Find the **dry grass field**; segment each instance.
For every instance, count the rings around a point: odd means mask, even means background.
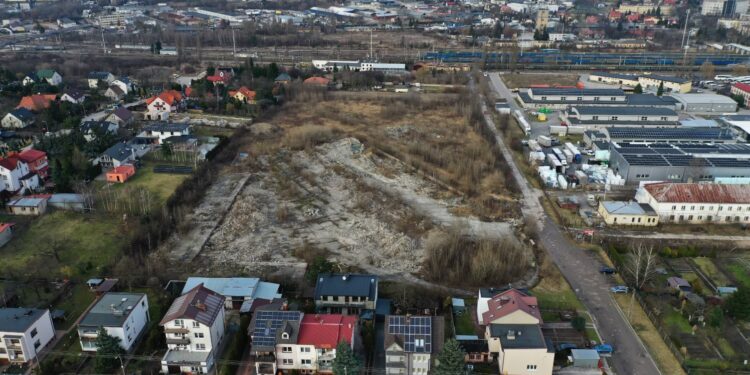
[[[501,76],[508,88],[527,88],[533,85],[540,85],[544,84],[566,86],[574,86],[579,80],[579,75],[575,73],[562,73],[542,74],[538,73],[524,74],[515,74],[509,73]]]

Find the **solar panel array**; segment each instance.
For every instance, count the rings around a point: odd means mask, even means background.
[[[608,127],[607,131],[611,139],[615,140],[619,139],[642,140],[670,140],[681,139],[685,140],[690,139],[700,140],[704,141],[709,140],[729,140],[733,138],[731,134],[724,130],[719,128],[642,128],[620,127]]]
[[[272,347],[276,345],[276,334],[278,329],[282,327],[285,321],[297,321],[301,320],[302,313],[298,311],[265,311],[261,310],[255,312],[255,322],[251,336],[253,346]]]
[[[404,347],[404,352],[415,353],[431,353],[432,349],[432,321],[431,317],[417,317],[395,316],[389,316],[388,325],[388,334],[397,335],[403,339]]]

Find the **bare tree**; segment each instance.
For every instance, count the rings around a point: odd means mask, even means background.
[[[632,307],[636,291],[642,289],[655,275],[655,266],[657,262],[657,252],[652,245],[646,245],[639,243],[632,247],[632,251],[624,269],[626,275],[630,280],[633,287],[630,304],[628,311],[628,318],[632,311]]]

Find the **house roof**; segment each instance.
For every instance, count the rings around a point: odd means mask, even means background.
[[[334,314],[309,314],[304,316],[300,325],[297,344],[302,345],[312,345],[318,348],[328,349],[335,348],[339,342],[344,341],[348,344],[351,345],[355,328],[357,323],[357,317]]]
[[[500,338],[502,349],[540,349],[545,348],[549,351],[554,351],[551,343],[546,340],[542,332],[540,325],[534,324],[492,324],[490,327],[490,336],[494,338]]]
[[[132,148],[128,144],[124,143],[117,143],[106,150],[102,153],[110,157],[114,160],[122,161],[127,160],[132,157]]]
[[[750,185],[742,184],[709,184],[687,183],[653,183],[642,186],[657,202],[664,203],[713,203],[736,204],[750,204]]]
[[[112,127],[117,128],[117,124],[107,121],[86,121],[81,124],[81,131],[85,133],[108,132]]]
[[[629,115],[650,116],[677,116],[677,113],[671,109],[663,107],[639,106],[575,106],[570,109],[581,115],[594,115],[615,116],[620,115],[625,116]]]
[[[656,212],[653,209],[650,205],[644,203],[620,201],[605,201],[601,203],[606,211],[611,214],[620,215],[640,215],[657,216]]]
[[[110,85],[108,89],[108,91],[111,91],[114,95],[118,96],[122,96],[126,94],[125,93],[122,89],[122,88],[117,85]]]
[[[672,106],[676,104],[677,100],[670,96],[657,96],[653,94],[627,94],[626,97],[628,105],[645,106]]]
[[[280,73],[275,79],[275,81],[291,81],[291,77],[289,74],[285,73]]]
[[[56,72],[56,71],[49,69],[41,69],[43,70],[39,70],[36,72],[36,76],[40,78],[47,79],[52,78]]]
[[[127,109],[128,108],[122,107],[117,107],[119,108],[115,109],[111,116],[115,116],[119,118],[123,121],[127,121],[131,119],[133,116],[132,112]]]
[[[673,276],[668,278],[667,281],[670,285],[673,285],[679,287],[691,287],[690,283],[686,280],[682,278]]]
[[[302,84],[321,85],[327,85],[330,83],[330,79],[323,77],[312,77],[305,79]]]
[[[378,277],[374,275],[352,274],[319,274],[318,281],[315,290],[315,299],[317,300],[324,296],[346,296],[369,297],[373,302],[377,297],[377,293]]]
[[[235,97],[234,96],[238,93],[240,93],[247,98],[251,100],[254,100],[256,96],[256,92],[244,86],[243,86],[236,90],[229,91],[229,96]]]
[[[440,316],[414,316],[390,315],[386,317],[384,331],[385,334],[384,343],[386,350],[394,344],[398,345],[403,352],[410,353],[437,353],[441,351],[444,337],[444,319]]]
[[[735,83],[734,82],[733,86],[738,89],[745,92],[750,93],[750,84],[743,83],[739,82]]]
[[[112,74],[108,72],[105,72],[99,71],[89,72],[88,77],[90,79],[104,80],[106,79]]]
[[[722,95],[709,93],[687,93],[683,94],[675,93],[670,96],[681,102],[687,104],[703,104],[707,103],[714,104],[729,104],[738,105],[732,98]]]
[[[38,207],[42,203],[48,200],[48,198],[36,198],[24,197],[12,201],[8,203],[8,206],[17,207]]]
[[[47,154],[42,151],[34,149],[27,149],[17,154],[18,159],[28,163],[41,159],[46,158]]]
[[[661,75],[651,74],[649,75],[642,75],[641,77],[643,78],[656,80],[675,83],[681,84],[690,81],[687,79],[674,76],[667,76]]]
[[[183,96],[179,91],[175,90],[167,90],[162,92],[158,95],[150,97],[151,98],[146,99],[146,104],[149,105],[158,98],[170,105],[172,105],[176,102],[182,100]]]
[[[4,232],[8,229],[13,227],[16,224],[14,223],[0,223],[0,232]]]
[[[49,310],[47,310],[28,308],[0,308],[0,332],[14,332],[23,333],[41,317]]]
[[[255,310],[252,319],[248,328],[248,332],[251,337],[251,350],[255,352],[274,351],[277,342],[281,340],[282,335],[285,331],[289,335],[289,339],[283,340],[286,342],[296,342],[299,325],[303,317],[303,313],[298,311],[284,311],[278,310],[279,306],[275,304],[262,306]]]
[[[15,170],[17,167],[18,161],[19,160],[13,157],[7,157],[9,158],[4,158],[0,159],[0,167],[10,170]]]
[[[227,297],[241,297],[270,300],[282,297],[278,292],[279,284],[271,283],[262,281],[258,278],[219,278],[197,277],[189,277],[183,289],[183,294],[197,285],[201,284],[205,287],[217,293]]]
[[[510,289],[496,295],[487,302],[488,306],[488,310],[482,314],[482,323],[487,324],[515,312],[520,310],[537,319],[541,324],[542,318],[538,306],[537,298],[526,294],[516,289]]]
[[[135,172],[135,167],[132,165],[128,164],[124,164],[114,168],[108,172],[106,173],[123,174],[131,172]]]
[[[49,107],[52,101],[56,100],[56,94],[34,94],[36,95],[25,96],[22,98],[19,104],[16,108],[25,108],[29,110],[38,112],[43,110]]]
[[[72,89],[68,90],[64,93],[66,94],[75,100],[80,100],[80,99],[85,97],[86,95],[82,92],[79,90],[75,89]]]
[[[200,284],[199,284],[186,293],[175,299],[167,312],[159,324],[164,325],[169,322],[176,319],[189,319],[197,321],[208,326],[212,325],[217,317],[224,307],[224,297]]]
[[[110,292],[103,295],[85,314],[79,323],[79,326],[99,327],[121,327],[125,322],[134,308],[142,299],[146,298],[146,294],[140,293],[118,293]]]
[[[589,75],[592,76],[597,76],[610,78],[628,80],[637,81],[639,76],[630,74],[613,73],[598,71],[597,72],[593,72]]]
[[[156,132],[183,132],[189,129],[189,124],[179,123],[159,123],[157,124],[150,125],[144,128],[145,131]]]
[[[28,121],[32,119],[33,117],[33,113],[26,108],[22,107],[20,108],[15,109],[9,113],[11,114],[11,115],[22,121]]]

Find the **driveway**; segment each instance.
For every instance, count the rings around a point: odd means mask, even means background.
[[[612,344],[615,348],[615,354],[607,360],[617,373],[646,375],[661,374],[653,359],[632,328],[621,313],[609,291],[609,281],[597,272],[602,263],[590,252],[583,250],[571,242],[544,211],[538,199],[544,194],[539,190],[531,187],[521,173],[495,125],[491,116],[485,115],[486,122],[497,138],[499,147],[510,166],[523,195],[522,211],[524,216],[538,221],[540,225],[540,242],[575,291],[581,301],[590,313],[604,342]],[[501,95],[511,101],[513,96],[507,96],[510,92],[495,72],[490,77],[491,86]],[[482,100],[483,111],[487,110]]]

